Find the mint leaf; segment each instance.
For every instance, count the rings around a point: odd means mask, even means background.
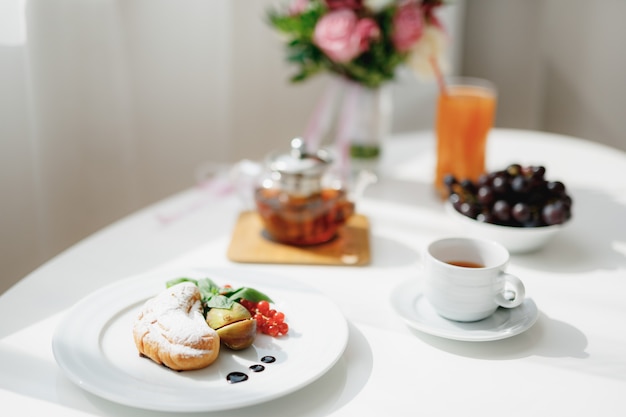
[[[209,298],[215,294],[219,294],[219,288],[217,284],[209,278],[205,278],[197,280],[197,285],[201,293],[203,298]]]
[[[206,306],[208,309],[213,308],[230,309],[234,303],[234,301],[223,295],[216,294],[209,298],[206,302]]]
[[[191,282],[195,284],[196,285],[198,285],[198,282],[194,279],[184,277],[180,277],[180,278],[173,279],[166,282],[166,288],[169,288],[180,283],[185,282]]]
[[[257,290],[252,288],[247,287],[243,287],[228,295],[228,298],[233,301],[238,301],[244,299],[254,302],[258,302],[264,300],[273,303],[273,302],[268,296]]]
[[[255,289],[247,287],[242,287],[235,289],[228,287],[219,287],[214,281],[209,278],[194,279],[185,277],[179,277],[166,282],[166,288],[184,282],[192,282],[197,286],[201,294],[204,309],[207,311],[211,308],[217,308],[230,309],[234,303],[244,299],[254,302],[258,302],[264,300],[273,303],[273,301],[265,294]]]

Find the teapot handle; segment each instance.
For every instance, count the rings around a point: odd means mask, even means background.
[[[254,191],[260,176],[263,171],[263,166],[261,163],[246,159],[243,159],[233,165],[230,170],[229,175],[230,180],[235,189],[244,210],[253,210],[255,206],[254,195]]]

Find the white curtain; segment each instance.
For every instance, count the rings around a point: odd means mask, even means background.
[[[326,81],[324,76],[296,87],[287,81],[292,71],[284,60],[282,43],[264,19],[267,8],[278,2],[267,0],[0,0],[0,293],[39,264],[80,239],[119,218],[157,200],[193,185],[195,168],[206,161],[231,162],[244,158],[257,159],[273,148],[284,146],[290,138],[300,134]],[[405,76],[396,87],[396,131],[430,126],[434,88]],[[460,26],[460,15],[452,7],[444,16],[453,37]]]

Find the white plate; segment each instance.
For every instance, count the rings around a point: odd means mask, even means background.
[[[115,402],[139,408],[166,411],[213,411],[237,408],[256,404],[277,398],[306,386],[327,372],[341,356],[347,344],[348,336],[347,322],[336,305],[316,290],[283,277],[244,270],[221,270],[196,268],[192,270],[174,270],[157,272],[126,279],[101,289],[82,300],[71,309],[56,329],[52,342],[53,353],[58,364],[68,377],[86,391]],[[175,372],[139,356],[132,337],[132,324],[144,301],[165,289],[165,281],[182,276],[198,278],[209,276],[219,285],[248,286],[258,289],[271,297],[279,310],[284,312],[290,328],[287,336],[275,338],[259,334],[251,348],[237,352],[222,347],[217,361],[205,369],[195,371]],[[265,355],[275,356],[276,362],[265,365],[264,372],[255,373],[247,368],[251,365],[261,363],[260,359]],[[250,377],[247,381],[229,385],[225,377],[232,371],[243,371]]]
[[[502,339],[514,336],[523,332],[530,328],[537,320],[539,313],[535,303],[532,299],[526,298],[521,306],[511,309],[499,308],[493,315],[480,321],[467,323],[451,321],[438,315],[421,291],[419,280],[414,281],[408,281],[396,287],[392,293],[391,302],[396,311],[408,325],[422,332],[445,338],[464,341],[490,341]]]

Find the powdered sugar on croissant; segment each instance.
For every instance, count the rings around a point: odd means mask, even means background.
[[[134,324],[133,333],[136,346],[140,353],[150,358],[154,361],[175,370],[188,370],[204,368],[214,362],[218,357],[220,345],[220,340],[217,332],[209,327],[204,318],[201,300],[201,295],[196,285],[189,282],[182,282],[167,289],[145,303],[140,312]]]

